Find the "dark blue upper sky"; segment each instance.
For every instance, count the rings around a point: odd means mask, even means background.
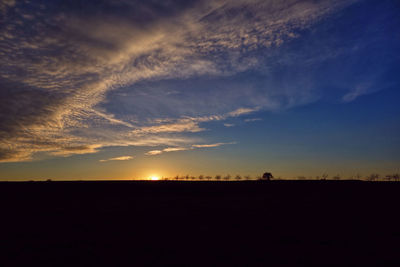
[[[355,0],[351,1],[245,1],[59,1],[3,1],[0,5],[0,117],[0,168],[2,178],[140,178],[155,173],[159,175],[235,173],[257,175],[266,168],[281,177],[316,176],[325,172],[347,176],[377,172],[384,174],[399,172],[400,124],[399,98],[400,34],[400,4],[396,1]]]

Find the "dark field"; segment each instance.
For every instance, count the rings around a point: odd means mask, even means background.
[[[344,181],[283,181],[263,182],[257,181],[227,182],[50,182],[0,183],[1,217],[0,266],[139,266],[154,265],[199,266],[400,266],[400,221],[399,217],[400,183]]]

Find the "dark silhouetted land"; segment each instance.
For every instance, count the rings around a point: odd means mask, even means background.
[[[1,228],[0,249],[2,266],[146,266],[153,265],[196,266],[400,266],[400,222],[399,215],[400,183],[390,182],[330,181],[214,182],[48,182],[0,183],[1,217]]]

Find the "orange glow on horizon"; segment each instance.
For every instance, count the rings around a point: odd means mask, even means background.
[[[149,178],[149,180],[153,181],[157,181],[160,180],[160,177],[156,175],[151,175]]]

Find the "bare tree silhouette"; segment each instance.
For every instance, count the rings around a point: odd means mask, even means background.
[[[391,181],[393,179],[393,175],[386,175],[385,178],[387,181]]]
[[[205,179],[204,178],[204,176],[203,175],[199,175],[198,179],[201,180]]]
[[[395,181],[399,181],[400,180],[400,176],[397,172],[396,174],[392,174],[394,175],[392,176]]]
[[[216,175],[215,178],[216,180],[220,180],[221,179],[221,175]]]
[[[328,180],[326,179],[330,176],[329,175],[325,173],[320,177],[322,177],[321,180]]]
[[[370,175],[367,177],[368,182],[369,181],[374,181],[378,180],[380,176],[378,175],[380,174],[376,174],[374,173]]]
[[[225,180],[230,180],[231,178],[231,176],[229,174],[225,176],[224,179]]]
[[[207,180],[211,180],[213,178],[211,176],[207,176],[205,177]]]
[[[338,174],[332,178],[334,179],[332,180],[340,180],[341,178],[339,174]]]
[[[241,180],[242,178],[240,175],[236,175],[235,178],[237,180]]]

